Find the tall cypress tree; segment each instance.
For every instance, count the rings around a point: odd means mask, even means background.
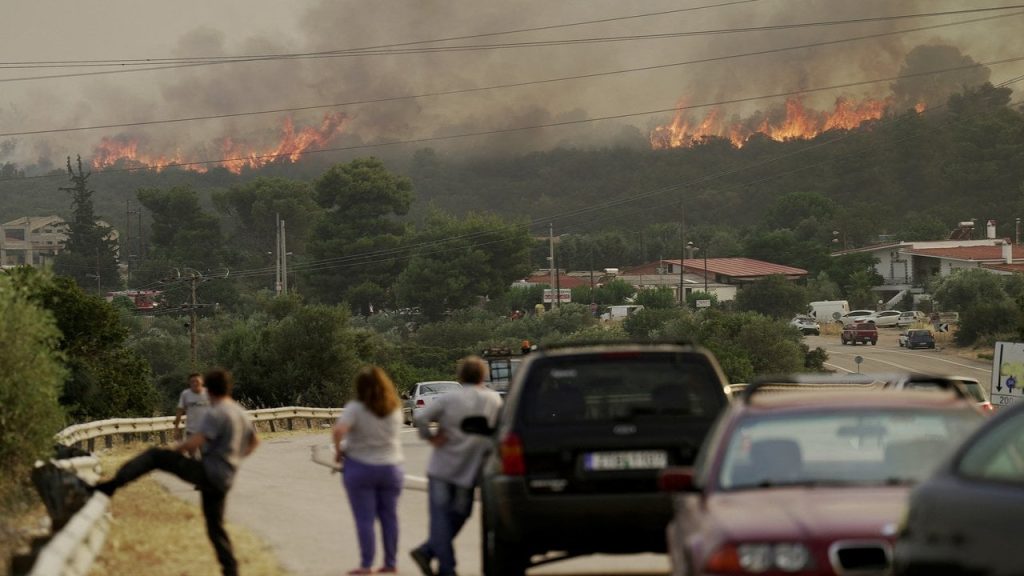
[[[67,187],[59,187],[59,190],[70,193],[72,197],[72,220],[65,223],[68,236],[61,254],[55,259],[54,270],[57,274],[72,277],[84,290],[101,292],[121,287],[121,280],[118,265],[118,247],[111,228],[98,222],[94,210],[92,198],[93,192],[87,185],[91,172],[84,172],[80,156],[77,159],[77,173],[73,168],[68,156],[67,165],[71,186]]]

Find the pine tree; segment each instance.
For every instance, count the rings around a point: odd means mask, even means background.
[[[67,235],[61,254],[55,259],[54,270],[57,274],[71,277],[85,290],[96,289],[100,294],[105,289],[116,289],[122,285],[118,265],[118,247],[111,228],[98,222],[94,210],[92,196],[94,191],[88,188],[88,182],[91,172],[84,172],[80,156],[77,159],[77,172],[73,169],[69,156],[67,160],[67,168],[72,186],[58,188],[62,191],[69,192],[72,197],[72,220],[65,224]]]

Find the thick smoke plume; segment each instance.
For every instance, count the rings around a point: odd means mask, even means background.
[[[340,147],[495,131],[480,137],[419,143],[455,154],[506,154],[557,146],[648,145],[649,131],[671,119],[672,113],[587,123],[576,121],[671,108],[678,102],[706,103],[871,79],[1015,54],[1021,41],[1019,17],[717,62],[503,89],[283,113],[111,129],[0,138],[0,161],[42,167],[59,166],[64,155],[90,157],[104,139],[143,142],[148,156],[202,160],[220,157],[225,139],[273,150],[289,121],[295,130],[322,125],[328,112],[342,113],[345,121],[327,147]],[[0,102],[0,132],[221,115],[426,94],[687,61],[977,18],[969,16],[887,21],[741,34],[724,34],[555,46],[386,54],[354,54],[209,65],[80,79],[71,90],[37,82]],[[611,0],[497,2],[377,0],[373,2],[325,0],[316,5],[300,4],[302,34],[242,36],[231,22],[210,22],[181,36],[173,57],[190,57],[325,52],[384,46],[407,52],[417,48],[614,37],[762,26],[962,9],[963,2],[865,0],[860,2],[764,0],[652,17],[426,44],[414,42],[617,17],[718,3],[693,1],[632,4]],[[933,106],[962,85],[990,80],[988,69],[950,75],[909,79],[807,96],[804,105],[829,110],[838,98],[893,98],[899,107],[912,107],[923,99]],[[749,117],[783,104],[778,99],[743,103],[722,111],[728,116]],[[500,133],[513,127],[563,123],[568,125],[535,130]],[[1011,76],[1013,71],[996,68],[991,73],[993,82]],[[366,154],[386,155],[396,147],[372,149]]]

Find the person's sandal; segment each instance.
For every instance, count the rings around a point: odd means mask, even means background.
[[[356,576],[369,575],[373,573],[371,569],[367,568],[357,568],[352,570],[351,570],[346,573],[347,576]]]
[[[385,566],[379,568],[374,571],[377,574],[393,574],[397,573],[397,567],[391,567]]]

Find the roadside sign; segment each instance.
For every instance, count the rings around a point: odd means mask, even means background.
[[[558,303],[567,303],[571,302],[571,289],[559,289]],[[545,288],[543,295],[543,302],[547,303],[551,303],[554,291],[553,289]]]
[[[947,323],[940,323],[936,329],[940,332],[948,332],[949,330],[949,324]]]
[[[700,299],[696,300],[696,307],[699,308],[707,308],[711,306],[711,300],[709,299]]]
[[[854,361],[857,365],[857,369],[858,375],[860,372],[860,366],[863,362],[864,360],[862,356],[858,355],[854,357]]]
[[[990,389],[991,404],[996,407],[1002,407],[1009,406],[1019,401],[1022,396],[1022,384],[1024,384],[1024,343],[997,342],[994,349],[993,360],[992,379]]]

